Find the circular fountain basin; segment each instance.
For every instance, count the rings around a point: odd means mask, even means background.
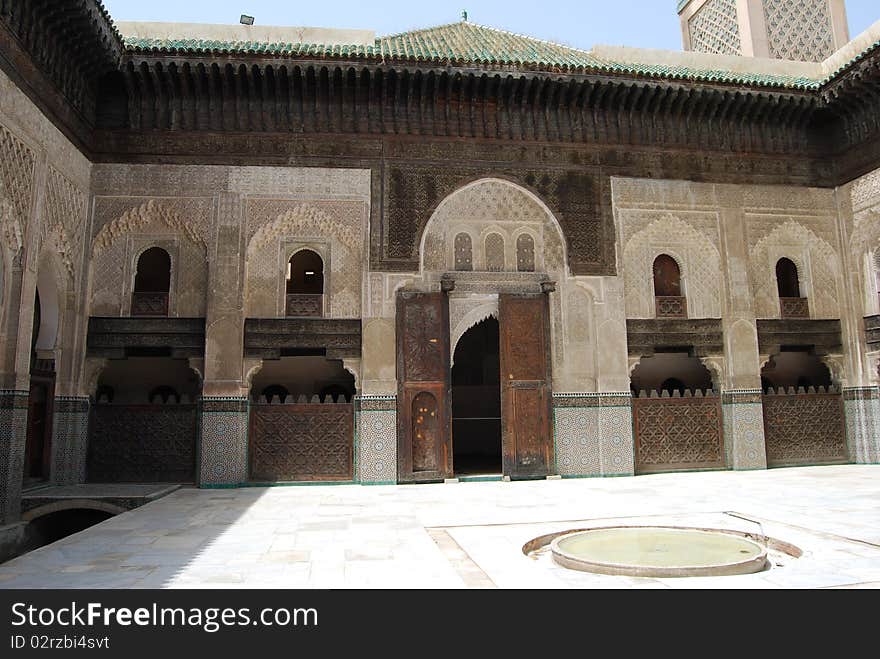
[[[750,574],[764,570],[767,564],[767,550],[761,544],[741,535],[713,530],[664,527],[615,527],[586,530],[560,536],[552,541],[551,550],[554,560],[566,568],[602,574],[647,577],[673,577],[720,576]]]

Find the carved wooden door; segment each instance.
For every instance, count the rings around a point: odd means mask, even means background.
[[[513,479],[541,478],[550,474],[553,462],[553,448],[551,410],[551,387],[549,301],[546,294],[530,295],[501,295],[499,301],[500,329],[501,333],[500,350],[502,421],[503,473]]]
[[[445,293],[423,293],[400,291],[397,298],[397,358],[398,400],[398,481],[403,482],[429,482],[442,480],[449,477],[452,469],[450,372],[448,299]]]

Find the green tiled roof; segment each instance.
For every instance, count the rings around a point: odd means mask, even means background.
[[[686,80],[796,89],[817,89],[824,81],[804,77],[745,73],[678,66],[622,63],[599,58],[590,52],[467,22],[460,22],[377,38],[373,45],[333,45],[239,41],[183,40],[124,38],[128,50],[160,53],[223,54],[241,54],[280,57],[304,57],[324,59],[363,59],[375,61],[399,60],[463,66],[503,66],[535,71],[625,74],[669,80]]]

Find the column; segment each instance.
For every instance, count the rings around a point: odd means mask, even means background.
[[[875,383],[876,366],[868,356],[864,326],[865,302],[866,297],[864,275],[858,255],[850,249],[852,231],[854,223],[851,190],[851,186],[847,185],[835,190],[838,212],[838,235],[843,275],[843,296],[841,300],[841,325],[844,348],[844,379],[842,392],[844,401],[848,455],[851,462],[865,464],[880,464],[880,389]],[[856,251],[863,246],[855,245]]]
[[[362,328],[361,389],[355,402],[357,459],[356,479],[364,485],[397,483],[397,413],[396,342],[396,310],[393,284],[388,276],[378,273],[369,273],[369,309],[363,320]]]
[[[227,487],[239,485],[247,480],[248,410],[247,386],[243,380],[244,282],[244,259],[246,240],[242,197],[235,193],[224,192],[219,195],[216,222],[216,242],[210,246],[209,283],[207,306],[203,395],[201,403],[201,436],[199,482],[202,487]]]
[[[723,319],[725,370],[722,384],[722,408],[725,443],[729,466],[736,470],[766,469],[766,460],[761,383],[761,369],[756,320],[752,306],[752,297],[748,276],[749,253],[746,238],[745,215],[741,208],[739,187],[726,186],[719,194],[721,205],[719,217],[727,285],[726,308]]]

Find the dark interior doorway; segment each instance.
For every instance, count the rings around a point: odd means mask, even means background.
[[[50,360],[38,360],[36,346],[42,323],[41,302],[38,290],[35,295],[31,351],[31,376],[28,406],[28,410],[23,478],[23,486],[26,488],[48,479],[50,474],[51,443],[52,435],[52,418],[54,394],[54,362]]]
[[[453,467],[455,475],[500,474],[502,470],[502,443],[499,344],[499,325],[496,319],[490,317],[470,329],[461,337],[455,350],[454,365],[452,369]]]

